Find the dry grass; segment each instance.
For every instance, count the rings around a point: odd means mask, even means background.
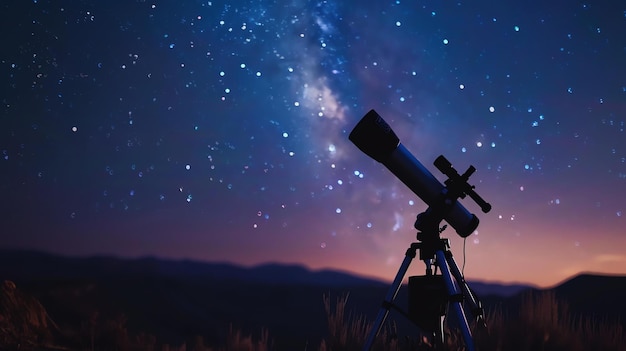
[[[262,329],[258,338],[252,335],[244,334],[239,329],[235,329],[230,325],[228,337],[224,346],[216,348],[206,346],[203,336],[197,336],[191,345],[189,346],[185,344],[175,347],[168,345],[164,345],[161,350],[164,351],[226,351],[268,351],[273,350],[267,329]]]
[[[329,333],[328,338],[323,340],[319,349],[321,351],[361,350],[372,327],[372,323],[367,321],[364,316],[355,316],[351,314],[346,314],[346,307],[349,294],[345,295],[337,298],[333,309],[330,296],[324,294],[323,299],[328,322]],[[395,337],[395,327],[393,324],[388,327],[383,328],[375,345],[373,345],[372,350],[387,350],[392,351],[399,350],[398,345],[398,341]]]
[[[473,325],[474,338],[476,349],[480,351],[585,351],[593,350],[604,351],[626,351],[626,335],[619,321],[599,320],[575,316],[571,313],[568,305],[562,301],[558,300],[553,292],[529,293],[524,296],[518,313],[514,315],[507,315],[500,309],[494,309],[487,316],[488,330],[482,330]],[[329,296],[324,296],[324,304],[328,318],[329,336],[322,343],[318,351],[349,351],[362,349],[372,324],[363,317],[346,314],[348,295],[336,299],[334,307]],[[397,338],[395,325],[383,328],[371,350],[429,350],[433,349],[426,339],[417,330],[412,338]],[[461,351],[466,349],[459,330],[447,330],[446,351]]]
[[[266,329],[262,329],[259,338],[255,338],[251,335],[244,335],[241,331],[233,329],[231,324],[228,341],[224,351],[267,351],[271,350],[271,345],[268,332]]]
[[[571,313],[567,304],[558,300],[552,291],[524,295],[520,310],[516,313],[506,313],[497,308],[486,314],[488,330],[472,330],[477,351],[626,351],[626,334],[619,321],[600,320],[576,316]],[[318,351],[343,351],[362,350],[373,324],[363,316],[347,312],[349,294],[334,299],[324,294],[323,301],[328,323],[328,335],[317,348]],[[157,348],[154,338],[138,339],[129,347],[128,338],[116,345],[96,345],[96,349],[186,351],[267,351],[274,350],[268,331],[264,329],[257,335],[248,335],[231,326],[228,337],[223,345],[217,348],[206,346],[202,337],[198,337],[190,343],[174,347],[166,345]],[[427,339],[422,336],[416,327],[414,335],[409,338],[397,336],[397,327],[391,322],[387,322],[375,340],[372,350],[376,351],[425,350],[433,350]],[[464,351],[466,348],[458,330],[446,330],[446,351]]]
[[[555,351],[559,350],[578,351],[598,350],[607,351],[613,350],[618,351],[626,351],[626,338],[621,324],[616,321],[596,320],[573,315],[565,302],[558,300],[553,292],[543,292],[539,293],[529,293],[524,296],[518,313],[514,315],[508,315],[497,309],[488,314],[487,319],[489,330],[475,335],[478,350],[541,351]]]

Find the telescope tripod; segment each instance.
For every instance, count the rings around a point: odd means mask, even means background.
[[[364,350],[369,351],[376,337],[382,328],[391,308],[397,309],[423,330],[431,333],[432,342],[436,350],[443,350],[445,343],[445,336],[443,328],[444,318],[447,312],[447,308],[451,306],[459,324],[467,351],[475,350],[472,336],[463,303],[469,303],[471,313],[481,325],[486,327],[482,308],[480,303],[469,287],[454,260],[450,249],[449,240],[438,236],[445,226],[440,231],[437,227],[434,231],[417,233],[418,242],[411,243],[406,252],[405,257],[382,304],[376,319],[365,344]],[[393,304],[405,275],[412,261],[417,255],[419,250],[419,258],[426,263],[426,275],[409,277],[409,314],[405,313]],[[441,274],[436,274],[438,268]]]

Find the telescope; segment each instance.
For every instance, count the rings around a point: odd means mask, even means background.
[[[460,236],[465,238],[475,231],[479,223],[478,218],[467,210],[458,200],[468,195],[479,205],[484,213],[491,211],[491,205],[482,199],[468,182],[469,178],[476,170],[472,165],[462,176],[442,154],[433,163],[448,179],[442,184],[401,144],[399,139],[391,128],[376,111],[371,110],[357,123],[348,138],[362,151],[375,160],[383,164],[429,206],[426,210],[418,215],[415,224],[417,231],[417,242],[412,243],[405,253],[405,257],[390,287],[364,346],[364,351],[369,351],[374,343],[374,339],[381,329],[391,308],[399,309],[394,302],[410,264],[419,250],[419,257],[426,265],[426,275],[409,277],[409,313],[403,313],[424,331],[430,334],[436,350],[443,350],[445,343],[444,322],[448,307],[452,309],[461,328],[461,333],[468,351],[475,351],[474,344],[464,305],[468,304],[479,325],[486,327],[482,306],[469,287],[452,256],[448,239],[441,238],[440,233],[448,226],[438,227],[443,219],[453,227]]]
[[[479,224],[479,218],[468,211],[457,199],[469,195],[481,208],[484,213],[488,213],[492,206],[486,202],[474,191],[474,187],[467,183],[468,178],[476,169],[472,166],[461,176],[444,156],[439,156],[434,163],[437,168],[449,177],[445,186],[414,157],[400,141],[398,137],[392,129],[376,111],[372,109],[362,118],[349,135],[349,139],[364,153],[385,166],[411,190],[441,217],[431,220],[437,223],[443,219],[454,228],[459,236],[464,238],[472,234]]]

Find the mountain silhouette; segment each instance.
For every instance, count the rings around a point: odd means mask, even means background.
[[[610,275],[602,275],[586,273],[582,273],[563,282],[552,289],[557,297],[567,301],[569,308],[574,312],[578,314],[592,317],[599,320],[605,318],[610,320],[619,321],[626,327],[626,301],[623,297],[626,286],[626,276]]]
[[[242,281],[250,283],[324,285],[328,286],[383,285],[382,281],[371,278],[358,277],[352,274],[331,270],[311,271],[302,265],[290,264],[267,263],[248,268],[228,263],[210,263],[188,260],[169,260],[150,257],[131,259],[123,259],[111,256],[100,256],[84,258],[69,257],[31,251],[0,251],[0,277],[7,279],[32,280],[44,279],[63,279],[112,276],[121,277],[135,276],[190,279],[212,279],[230,281]]]

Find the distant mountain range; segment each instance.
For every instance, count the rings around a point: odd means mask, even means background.
[[[127,276],[136,276],[173,278],[184,279],[199,279],[237,281],[252,283],[320,285],[338,286],[343,285],[363,285],[382,284],[381,282],[331,270],[311,271],[301,265],[292,265],[270,263],[248,268],[228,263],[210,263],[187,260],[170,260],[151,257],[132,259],[122,259],[111,256],[98,256],[86,258],[80,258],[61,256],[38,252],[26,251],[0,251],[0,276],[14,276],[21,279],[62,278],[72,278],[114,276],[120,277]]]
[[[313,271],[302,265],[269,263],[248,267],[227,263],[202,262],[190,260],[174,260],[149,257],[130,259],[124,259],[111,256],[97,256],[85,258],[69,257],[34,251],[0,250],[0,278],[24,280],[59,279],[75,279],[113,276],[118,277],[132,276],[155,277],[182,279],[199,279],[269,284],[304,285],[333,287],[352,286],[388,286],[389,283],[348,273],[330,269]],[[530,285],[516,284],[500,284],[474,281],[469,284],[477,294],[486,295],[510,296],[534,287]]]
[[[74,258],[29,251],[0,250],[0,282],[7,280],[15,283],[19,290],[39,300],[52,320],[51,324],[63,329],[82,330],[97,317],[100,321],[121,319],[129,331],[154,335],[162,342],[179,344],[201,334],[209,343],[224,339],[232,326],[250,334],[265,329],[276,339],[278,349],[305,349],[306,344],[318,346],[327,331],[327,319],[322,296],[329,296],[333,303],[338,297],[350,294],[345,308],[354,315],[362,315],[372,321],[390,285],[384,282],[331,270],[312,271],[300,265],[267,264],[249,268],[223,263],[207,263],[184,260],[167,260],[154,258],[124,259],[108,257]],[[579,275],[550,290],[558,297],[568,302],[573,313],[626,320],[626,303],[622,297],[626,287],[626,276]],[[531,286],[490,284],[478,282],[469,282],[487,309],[497,306],[518,306],[525,292],[541,290]],[[395,302],[403,309],[408,299],[406,287],[402,287]],[[2,314],[3,297],[0,293],[0,318]]]

